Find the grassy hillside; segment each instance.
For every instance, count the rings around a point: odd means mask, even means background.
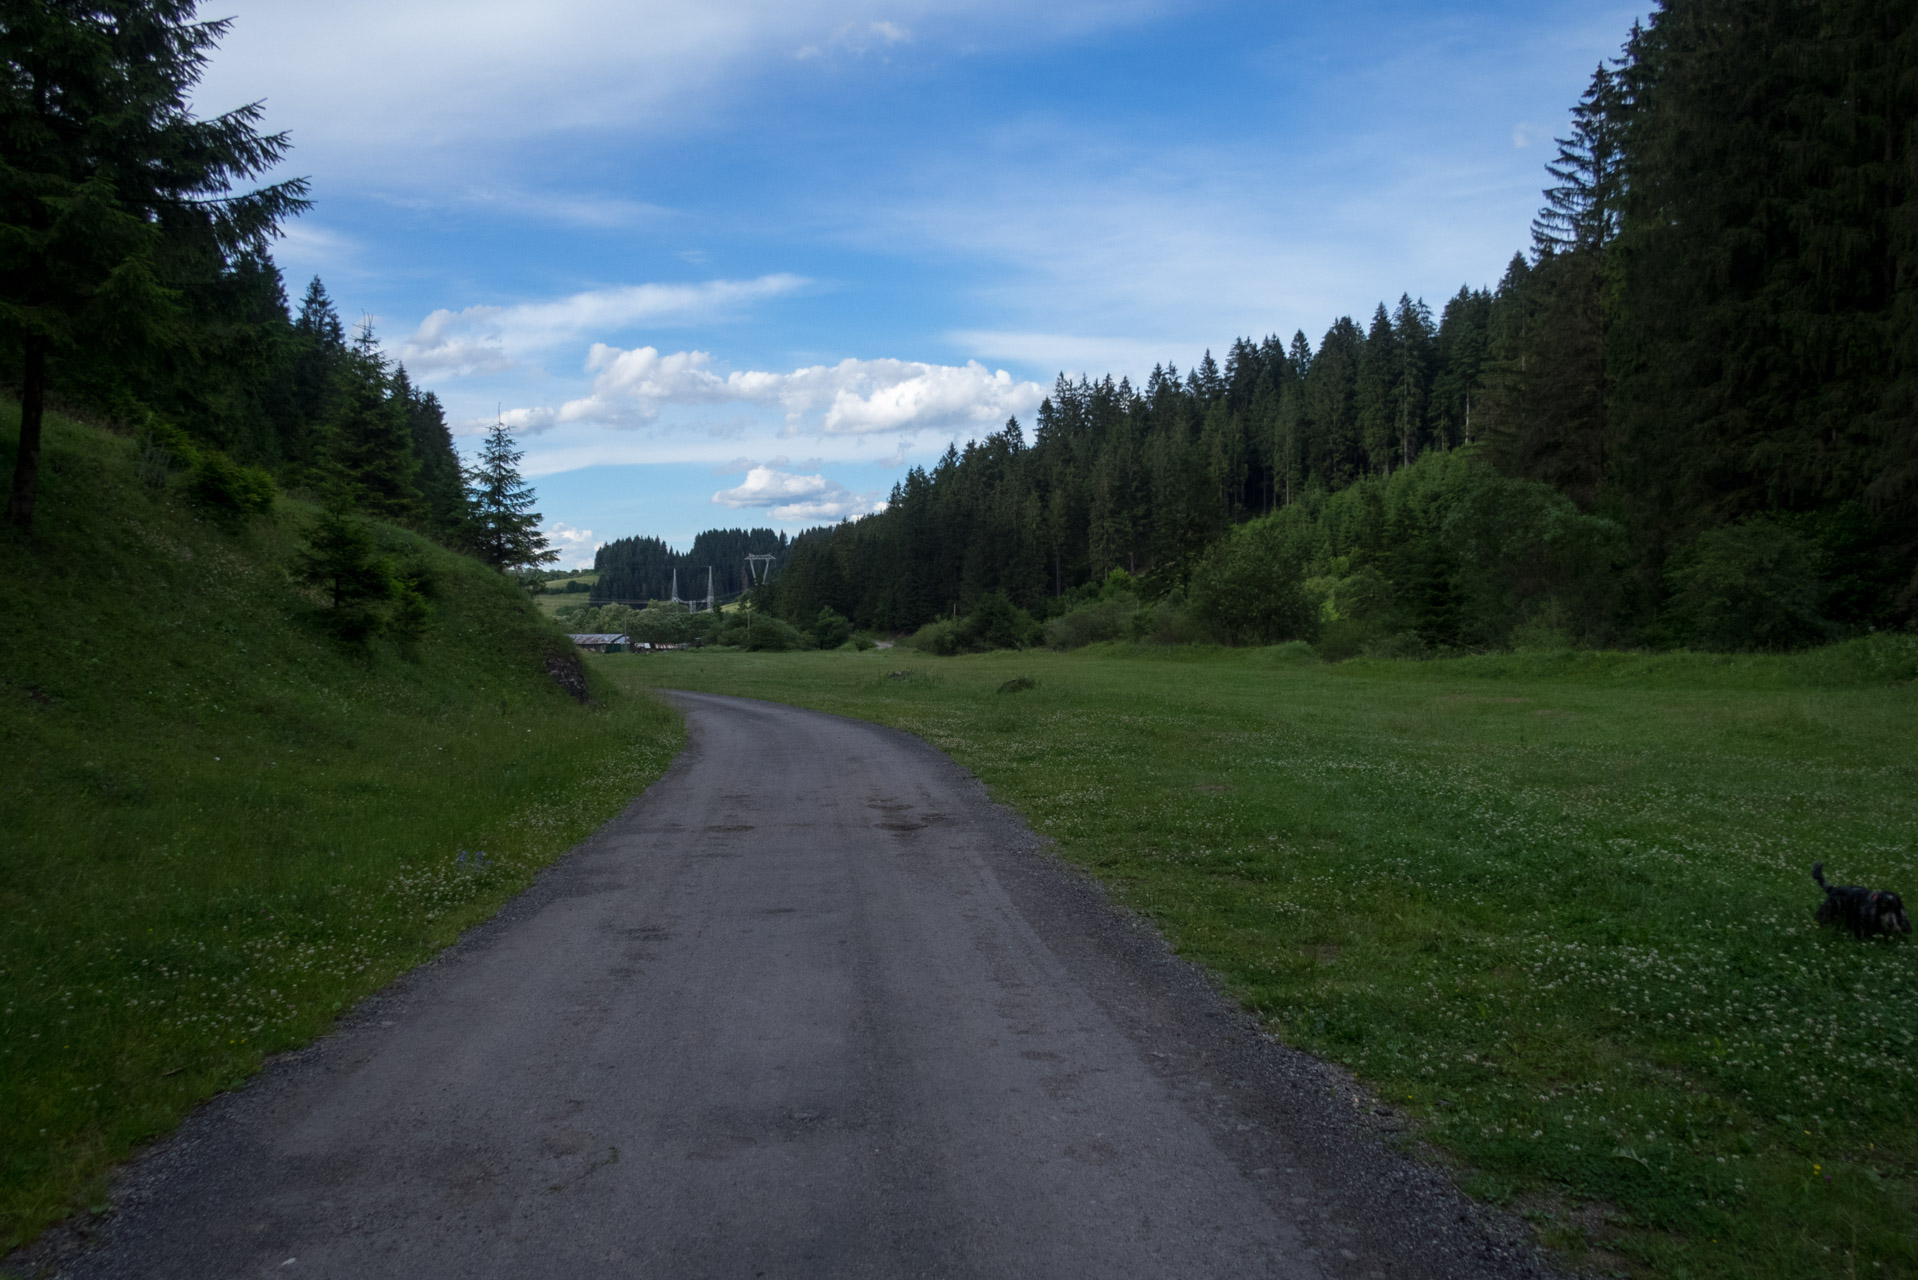
[[[31,539],[0,529],[0,857],[0,1251],[103,1193],[105,1172],[135,1144],[165,1131],[195,1102],[246,1077],[267,1055],[323,1032],[337,1013],[488,915],[541,866],[614,813],[662,771],[682,741],[678,720],[653,700],[592,682],[598,705],[581,706],[548,676],[548,659],[568,649],[556,628],[501,576],[394,529],[384,533],[393,551],[420,564],[432,582],[431,625],[415,649],[345,650],[313,623],[316,601],[285,572],[314,510],[290,500],[239,528],[209,518],[185,501],[178,478],[162,489],[141,484],[128,440],[56,419],[50,425],[37,526]],[[0,469],[10,476],[16,423],[0,418]]]
[[[1457,1160],[1470,1188],[1528,1213],[1544,1239],[1604,1273],[1679,1277],[1844,1277],[1918,1274],[1918,955],[1911,940],[1861,942],[1813,927],[1812,861],[1823,859],[1836,880],[1918,891],[1918,638],[1889,636],[1795,657],[1514,653],[1442,662],[1317,662],[1308,650],[1104,649],[940,659],[902,652],[605,656],[592,664],[616,681],[763,697],[899,725],[946,749],[1260,1014],[1288,1041],[1349,1065],[1382,1101],[1410,1115],[1413,1136]],[[1019,675],[1037,687],[1000,692]]]

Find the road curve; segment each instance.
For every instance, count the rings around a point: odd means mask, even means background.
[[[203,1109],[120,1180],[114,1217],[87,1247],[57,1258],[59,1274],[81,1277],[801,1277],[1282,1277],[1535,1275],[1541,1265],[1513,1233],[1380,1142],[1372,1110],[1340,1075],[1263,1037],[1143,927],[1110,907],[944,756],[907,734],[773,704],[685,693],[689,748],[662,780],[492,922],[364,1006],[340,1031]]]

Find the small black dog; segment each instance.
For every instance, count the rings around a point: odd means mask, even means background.
[[[1823,864],[1819,861],[1812,869],[1813,878],[1826,893],[1826,900],[1817,908],[1816,919],[1820,925],[1841,925],[1850,929],[1859,940],[1868,934],[1887,933],[1911,933],[1911,926],[1899,895],[1895,892],[1870,890],[1861,886],[1833,885],[1827,883],[1823,874]]]

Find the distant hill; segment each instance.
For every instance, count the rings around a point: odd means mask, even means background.
[[[671,599],[677,571],[677,590],[681,599],[705,598],[710,570],[712,592],[720,599],[733,599],[749,586],[747,555],[772,555],[771,572],[783,566],[792,542],[786,535],[768,528],[709,530],[697,535],[689,552],[676,552],[659,538],[639,536],[614,540],[601,546],[595,554],[595,569],[600,573],[591,596],[593,604],[620,603],[639,607],[651,600]]]

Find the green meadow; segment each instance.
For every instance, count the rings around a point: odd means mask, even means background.
[[[681,688],[767,698],[895,725],[942,747],[1221,983],[1287,1041],[1350,1067],[1380,1098],[1414,1119],[1406,1140],[1453,1166],[1470,1191],[1525,1213],[1546,1243],[1600,1273],[1686,1277],[1845,1277],[1918,1272],[1918,952],[1908,940],[1862,942],[1814,927],[1811,863],[1822,859],[1834,879],[1918,891],[1918,653],[1909,637],[1880,637],[1794,657],[1526,653],[1442,661],[1320,663],[1302,646],[1237,651],[1114,647],[941,659],[900,652],[618,654],[592,660],[597,671],[628,689]],[[1034,688],[999,692],[1022,675]]]
[[[64,1215],[101,1204],[111,1166],[211,1094],[244,1080],[270,1054],[312,1039],[346,1009],[493,912],[540,868],[629,803],[677,754],[683,730],[671,711],[595,680],[596,705],[582,707],[547,677],[546,661],[570,647],[509,580],[395,528],[381,532],[392,553],[417,565],[430,582],[430,622],[416,646],[345,649],[314,623],[317,601],[287,574],[314,509],[289,499],[244,525],[208,518],[183,498],[179,478],[159,488],[140,481],[132,441],[59,420],[51,422],[39,519],[32,539],[0,531],[0,882],[0,1254]],[[0,423],[0,469],[11,468],[11,433]]]

